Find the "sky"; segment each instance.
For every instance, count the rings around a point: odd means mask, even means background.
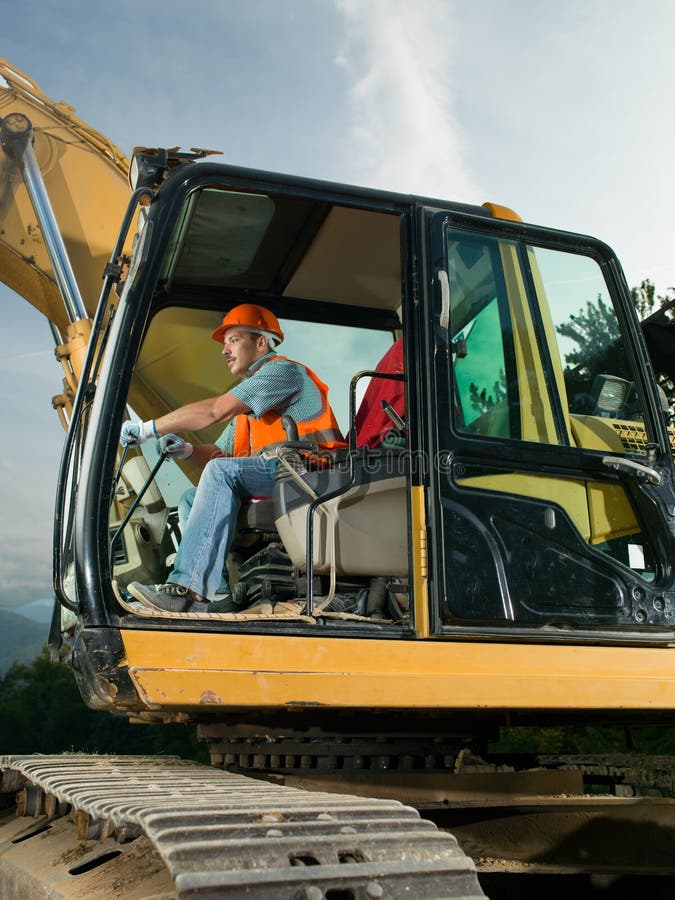
[[[171,0],[117,0],[113,8],[81,0],[36,0],[29,4],[0,0],[0,56],[33,78],[50,98],[74,105],[78,115],[129,154],[134,145],[204,147],[223,151],[223,160],[233,164],[473,203],[492,201],[516,209],[525,221],[590,234],[607,242],[617,253],[632,286],[649,276],[661,292],[675,284],[674,222],[675,182],[672,174],[675,5],[669,0],[471,0],[203,0],[194,7]],[[61,387],[48,324],[32,307],[0,283],[0,418],[0,606],[25,611],[51,597],[51,535],[55,484],[63,434],[49,400]]]

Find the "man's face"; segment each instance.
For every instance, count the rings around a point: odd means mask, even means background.
[[[268,352],[266,339],[235,327],[227,330],[224,336],[222,352],[224,356],[231,373],[236,376],[244,376],[251,365]]]

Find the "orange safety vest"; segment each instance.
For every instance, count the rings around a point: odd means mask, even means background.
[[[237,415],[234,422],[234,444],[233,457],[254,456],[264,449],[286,441],[287,437],[281,422],[281,414],[275,411],[269,411],[258,418],[245,414]],[[327,450],[342,448],[347,446],[328,401],[328,387],[308,367],[301,363],[295,363],[302,366],[319,391],[322,401],[322,411],[314,418],[308,421],[296,423],[300,440],[307,440],[316,443],[319,448]],[[282,356],[276,355],[266,362],[279,359],[296,362]]]

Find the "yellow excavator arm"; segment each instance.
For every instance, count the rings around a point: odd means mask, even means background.
[[[82,360],[89,337],[89,317],[93,316],[100,294],[104,266],[110,257],[131,193],[128,177],[129,161],[111,141],[76,117],[72,107],[63,102],[56,103],[46,97],[34,81],[6,61],[0,58],[0,125],[2,129],[4,152],[0,152],[0,280],[44,314],[53,326],[57,355],[63,365],[66,377],[63,394],[54,398],[54,404],[66,424]],[[51,206],[82,302],[80,314],[69,313],[58,286],[48,249],[49,236],[43,231],[26,185],[26,171],[7,145],[7,136],[27,126],[32,128],[32,156]]]
[[[122,152],[104,136],[76,117],[72,106],[51,101],[31,79],[0,58],[0,118],[23,113],[33,125],[35,155],[88,313],[93,315],[100,291],[102,271],[111,251],[131,193],[128,177],[129,162]],[[19,168],[6,153],[1,153],[0,159],[0,278],[12,289],[38,309],[62,331],[68,322],[41,231]]]

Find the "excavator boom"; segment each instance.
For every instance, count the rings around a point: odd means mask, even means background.
[[[76,117],[73,108],[62,102],[56,103],[49,99],[29,77],[0,58],[0,118],[4,120],[23,115],[29,119],[33,129],[35,158],[57,216],[58,223],[88,315],[92,316],[99,298],[103,268],[109,257],[131,193],[128,177],[129,161],[111,141]],[[68,315],[57,286],[43,233],[27,191],[20,164],[7,152],[0,155],[0,279],[41,312],[63,333],[68,326]]]

